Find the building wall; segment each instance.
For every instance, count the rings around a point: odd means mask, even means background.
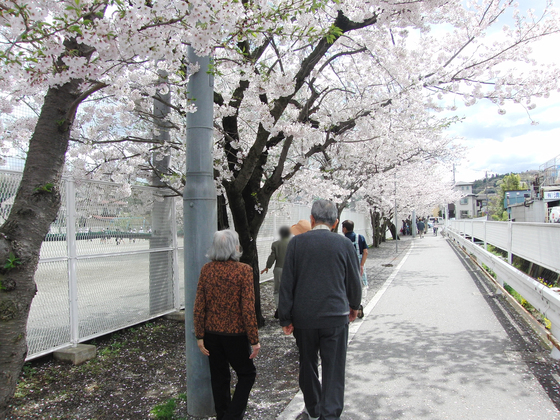
[[[534,201],[528,208],[523,205],[519,205],[511,206],[511,219],[517,222],[536,222],[541,223],[545,222],[547,209],[546,203],[542,201]]]
[[[453,188],[458,191],[464,195],[459,201],[455,202],[455,218],[460,219],[471,218],[476,217],[476,196],[472,192],[472,184],[467,183],[463,184],[459,183]]]

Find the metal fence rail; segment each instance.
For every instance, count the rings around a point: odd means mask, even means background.
[[[538,223],[502,222],[473,220],[458,220],[449,222],[449,228],[458,233],[497,247],[508,252],[510,264],[512,255],[516,255],[524,259],[556,272],[560,272],[560,224]]]
[[[550,330],[555,339],[560,339],[560,289],[552,289],[528,276],[511,265],[512,255],[517,255],[525,259],[554,271],[560,274],[560,225],[550,224],[474,221],[450,221],[446,230],[448,235],[462,246],[479,261],[483,263],[496,273],[497,280],[502,286],[506,282],[534,307],[552,322]],[[486,244],[491,244],[508,252],[509,261],[505,261],[501,258],[487,251]],[[553,348],[552,356],[560,360],[560,352],[557,348]]]
[[[137,324],[184,307],[184,261],[182,199],[169,197],[160,189],[137,186],[131,187],[114,183],[74,179],[64,176],[60,185],[62,204],[57,217],[43,243],[38,268],[35,275],[38,291],[32,303],[27,328],[28,360],[50,353],[58,349]],[[259,234],[258,251],[260,264],[263,268],[280,226],[296,224],[300,219],[309,219],[310,207],[282,202],[272,202]],[[4,222],[10,212],[21,177],[21,171],[0,170],[0,223]],[[341,217],[355,221],[355,230],[371,241],[371,229],[366,215],[346,210]],[[272,277],[272,271],[260,280],[265,281]]]

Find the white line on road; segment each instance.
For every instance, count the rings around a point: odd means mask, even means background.
[[[364,319],[358,319],[351,324],[349,328],[349,341],[351,341],[361,326],[364,320],[371,312],[380,300],[383,295],[388,289],[391,284],[396,277],[402,266],[403,266],[414,247],[414,243],[412,240],[410,247],[408,251],[401,261],[397,266],[383,285],[377,292],[364,309]]]

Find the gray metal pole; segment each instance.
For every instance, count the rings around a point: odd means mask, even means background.
[[[149,256],[149,306],[150,314],[158,314],[173,308],[173,252],[152,252]],[[167,196],[161,200],[154,197],[152,209],[151,232],[149,243],[150,250],[171,248],[173,242],[172,219],[175,215],[172,214],[173,198]],[[162,100],[153,99],[154,127],[154,139],[164,145],[170,140],[170,127],[166,119],[171,110],[169,104],[171,100],[171,95],[169,91],[163,95],[159,90],[156,95]],[[167,174],[170,163],[170,154],[166,147],[152,154],[152,163],[155,171],[152,175],[152,186],[166,186],[160,178],[160,174]],[[166,83],[168,75],[166,71],[159,71],[160,82]],[[153,193],[159,195],[160,191]]]
[[[398,252],[398,237],[399,239],[398,231],[399,233],[398,227],[397,206],[397,183],[396,172],[395,170],[394,181],[394,195],[395,193],[394,206],[395,226],[395,250],[397,254]]]
[[[485,176],[486,180],[485,184],[486,202],[486,210],[485,214],[486,216],[486,220],[488,220],[489,209],[488,196],[488,171],[486,171]]]
[[[209,417],[215,415],[211,388],[208,358],[202,354],[198,348],[194,333],[193,316],[194,302],[200,270],[207,261],[205,255],[211,245],[213,233],[217,230],[217,203],[216,192],[213,176],[213,161],[212,157],[213,141],[213,77],[209,72],[210,57],[198,57],[190,46],[187,57],[190,63],[198,63],[201,69],[195,74],[190,76],[188,84],[188,99],[194,101],[198,111],[187,114],[186,149],[186,184],[183,197],[184,202],[185,306],[187,383],[187,410],[190,415],[197,417]]]
[[[76,201],[75,182],[73,178],[69,178],[64,182],[66,190],[66,200],[67,218],[66,235],[67,241],[68,263],[69,304],[70,326],[70,341],[73,347],[77,346],[79,342],[79,321],[78,298],[77,269],[76,219]]]

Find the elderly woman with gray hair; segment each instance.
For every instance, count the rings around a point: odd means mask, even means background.
[[[212,391],[218,420],[233,420],[242,419],[246,409],[248,398],[256,376],[256,370],[252,360],[257,356],[260,348],[255,310],[255,301],[252,269],[249,265],[238,262],[241,255],[238,234],[232,230],[222,230],[214,234],[213,243],[207,255],[211,261],[203,266],[200,274],[194,308],[194,319],[195,333],[201,353],[209,357]],[[231,397],[230,386],[231,379],[229,365],[237,374],[238,380],[233,397]]]

